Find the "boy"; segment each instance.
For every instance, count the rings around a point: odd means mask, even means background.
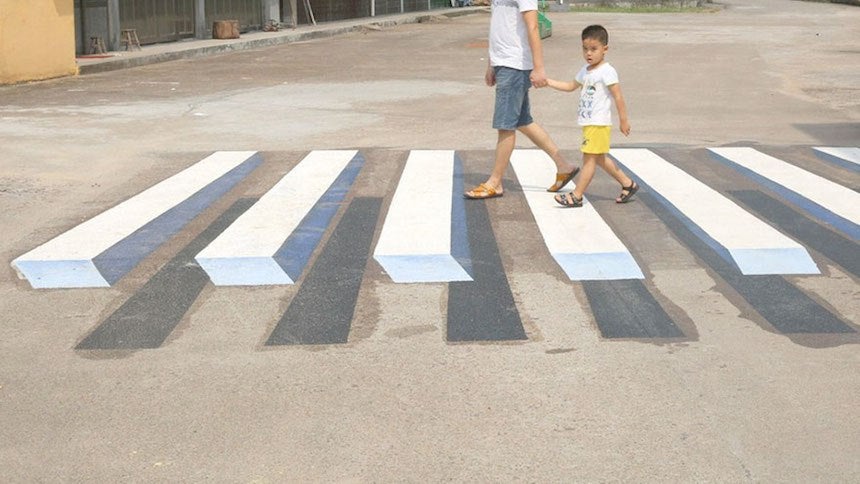
[[[496,86],[493,128],[498,131],[493,170],[487,181],[464,193],[464,197],[472,199],[488,199],[503,195],[502,179],[516,143],[516,130],[522,132],[537,146],[546,152],[556,164],[556,182],[546,190],[556,193],[575,176],[579,169],[565,160],[547,133],[531,118],[528,94],[529,87],[545,87],[546,81],[537,15],[537,0],[493,0],[489,38],[489,62],[484,80],[488,86]]]
[[[621,132],[626,136],[630,134],[630,125],[628,120],[625,101],[622,95],[617,72],[604,58],[608,48],[608,33],[605,28],[599,25],[590,25],[582,31],[582,49],[586,64],[577,74],[574,81],[562,82],[547,78],[547,85],[556,90],[570,92],[582,87],[578,111],[578,125],[583,126],[583,140],[581,148],[583,159],[581,179],[572,192],[554,196],[555,201],[565,207],[581,207],[583,203],[583,196],[594,175],[597,166],[599,166],[621,184],[622,190],[615,203],[627,203],[640,187],[621,170],[606,156],[610,149],[611,117],[611,109],[613,101],[617,109]]]

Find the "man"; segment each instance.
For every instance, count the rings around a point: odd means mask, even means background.
[[[557,169],[556,182],[546,190],[555,193],[573,179],[579,169],[565,160],[549,136],[531,117],[528,93],[530,87],[544,87],[547,83],[538,23],[537,0],[493,0],[489,40],[489,62],[485,77],[487,85],[496,87],[493,127],[498,133],[493,170],[487,181],[466,192],[465,197],[472,199],[485,199],[503,196],[502,178],[510,160],[510,156],[516,145],[516,132],[520,131],[554,160]]]

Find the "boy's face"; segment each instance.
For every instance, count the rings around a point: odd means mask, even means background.
[[[587,38],[582,41],[583,55],[589,66],[596,66],[602,62],[609,47],[595,39]]]

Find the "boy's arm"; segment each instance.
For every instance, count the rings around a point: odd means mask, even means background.
[[[537,88],[546,86],[546,77],[543,59],[542,48],[540,37],[538,19],[536,10],[530,10],[522,13],[526,26],[529,44],[533,59],[534,67],[530,75],[530,79],[533,86]]]
[[[582,86],[575,80],[571,81],[560,81],[547,78],[547,85],[552,88],[556,90],[567,92],[571,92],[577,89]]]
[[[630,134],[630,126],[627,114],[626,104],[623,97],[619,83],[616,83],[609,86],[610,93],[613,97],[618,113],[621,132],[626,136]]]

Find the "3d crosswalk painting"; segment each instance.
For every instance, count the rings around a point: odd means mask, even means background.
[[[446,342],[529,341],[494,232],[493,201],[466,200],[462,195],[475,171],[468,172],[460,152],[453,150],[404,150],[395,186],[381,197],[353,193],[356,178],[376,161],[363,150],[315,150],[301,154],[261,197],[240,197],[131,294],[76,345],[79,350],[104,350],[160,348],[206,287],[297,286],[294,297],[264,338],[266,346],[343,344],[349,342],[353,314],[368,266],[383,271],[386,284],[444,285],[447,292]],[[643,187],[635,196],[678,241],[777,331],[788,334],[856,334],[856,322],[811,296],[794,282],[794,276],[822,277],[822,263],[834,266],[855,278],[860,277],[860,198],[855,182],[860,171],[860,147],[796,147],[793,151],[827,166],[836,176],[818,175],[787,156],[776,156],[750,146],[707,147],[707,168],[728,170],[749,183],[736,190],[716,189],[656,148],[614,148],[609,155]],[[179,172],[27,251],[10,263],[35,292],[85,287],[96,292],[113,286],[198,217],[268,161],[265,151],[217,151]],[[586,199],[582,208],[566,209],[553,203],[545,188],[555,175],[555,164],[542,150],[518,149],[512,154],[505,195],[523,200],[521,212],[510,215],[532,221],[550,258],[567,284],[580,286],[587,297],[597,331],[603,339],[682,339],[687,336],[647,279],[651,271],[606,217],[606,206]]]

